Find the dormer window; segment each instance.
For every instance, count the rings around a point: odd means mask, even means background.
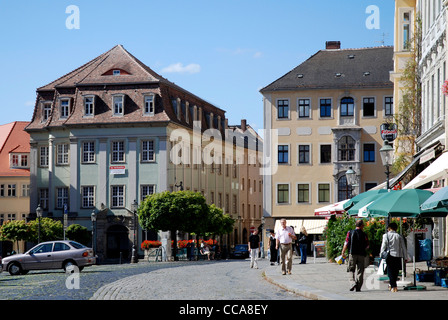
[[[51,102],[44,102],[43,105],[42,122],[44,122],[48,120],[50,116],[51,110]]]
[[[95,96],[91,95],[93,96],[85,96],[84,99],[84,116],[87,117],[93,117],[94,115],[95,97]]]
[[[121,73],[121,71],[119,70],[113,70],[113,75],[116,76],[120,75]]]
[[[144,115],[154,115],[155,111],[154,107],[155,97],[153,94],[147,94],[149,95],[144,95]]]
[[[10,154],[10,168],[14,169],[15,168],[29,168],[28,154]]]
[[[113,115],[116,116],[120,116],[124,115],[124,95],[122,94],[118,94],[120,95],[114,95],[113,98]]]
[[[63,119],[68,118],[70,110],[70,99],[66,98],[62,98],[64,99],[60,99],[60,118]]]

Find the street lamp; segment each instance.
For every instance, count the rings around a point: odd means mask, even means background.
[[[95,255],[96,253],[96,228],[95,223],[96,225],[97,216],[95,212],[95,210],[93,210],[91,214],[92,228],[92,245],[94,253]]]
[[[36,214],[38,218],[38,243],[40,243],[40,231],[41,219],[43,211],[43,210],[40,206],[40,204],[39,204],[36,210]]]
[[[384,146],[379,150],[383,164],[386,168],[387,186],[387,190],[391,189],[390,188],[389,181],[389,177],[390,173],[389,168],[393,163],[393,158],[394,150],[392,146],[390,144],[388,140],[384,140]]]
[[[347,185],[350,186],[350,197],[352,197],[352,190],[355,185],[356,187],[356,172],[351,168],[353,167],[349,167],[349,168],[345,173],[347,181]]]
[[[132,251],[131,263],[137,263],[138,261],[136,253],[136,244],[137,240],[136,233],[136,217],[138,206],[138,204],[136,200],[135,199],[131,205],[131,210],[133,214],[133,220],[134,238],[133,242]]]

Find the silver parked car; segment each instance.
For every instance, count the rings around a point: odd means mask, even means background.
[[[23,254],[15,254],[2,259],[2,270],[7,271],[12,275],[26,274],[31,270],[59,269],[63,269],[66,271],[74,266],[78,267],[80,272],[84,267],[94,265],[96,262],[96,258],[93,253],[92,249],[74,241],[66,240],[68,241],[63,240],[59,241],[50,241],[40,243],[25,253]]]

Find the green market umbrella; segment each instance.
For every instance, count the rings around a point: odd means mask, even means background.
[[[432,209],[448,207],[448,186],[443,188],[442,188],[429,197],[420,207],[422,211],[432,210]]]
[[[448,208],[439,208],[422,211],[419,206],[434,194],[431,191],[419,189],[405,189],[403,190],[397,190],[393,192],[390,192],[379,198],[371,204],[366,207],[370,217],[407,217],[411,218],[420,216],[427,217],[445,217],[448,213]]]
[[[359,201],[348,210],[347,211],[348,215],[353,216],[361,216],[366,217],[368,214],[367,208],[371,203],[387,194],[388,193],[382,192],[380,193],[372,193]],[[390,192],[395,192],[395,190],[390,190]]]
[[[362,200],[369,197],[375,196],[379,194],[383,194],[388,192],[388,190],[384,189],[379,189],[377,190],[369,190],[365,192],[361,193],[350,199],[345,203],[344,203],[343,207],[346,211],[347,210],[355,205]]]

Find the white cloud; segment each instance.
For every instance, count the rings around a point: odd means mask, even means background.
[[[33,101],[29,100],[25,102],[24,105],[24,106],[28,107],[33,106],[35,105],[35,101]]]
[[[183,64],[179,62],[179,63],[172,64],[162,69],[162,73],[187,73],[191,74],[198,73],[202,70],[199,64],[192,63],[185,66],[183,66]]]
[[[259,51],[257,52],[252,56],[255,58],[260,58],[262,56],[262,52]]]

